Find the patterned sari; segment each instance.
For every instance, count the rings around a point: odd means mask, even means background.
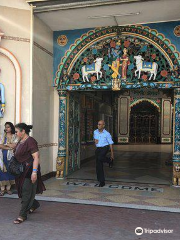
[[[8,161],[10,160],[13,155],[13,150],[6,150],[0,149],[0,187],[7,186],[15,184],[14,177],[15,176],[13,176],[7,172],[8,165]],[[0,136],[0,144],[6,144],[17,143],[18,141],[15,135],[13,133],[11,140],[9,141],[5,133],[4,135]]]

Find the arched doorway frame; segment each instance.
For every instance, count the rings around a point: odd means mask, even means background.
[[[154,46],[164,55],[167,60],[172,70],[174,65],[180,65],[180,58],[179,60],[180,54],[176,49],[175,45],[171,44],[170,40],[165,38],[165,37],[162,33],[158,33],[158,31],[154,29],[150,29],[148,26],[136,25],[129,25],[131,26],[108,27],[102,28],[98,28],[91,30],[84,34],[72,44],[66,52],[59,65],[54,82],[55,86],[57,86],[60,90],[60,86],[63,82],[62,75],[63,72],[70,73],[75,63],[82,53],[88,48],[92,45],[104,39],[117,36],[118,34],[123,36],[133,36],[144,40],[150,43]]]
[[[20,65],[17,59],[13,54],[13,53],[6,49],[7,48],[0,47],[0,54],[1,54],[6,57],[12,64],[14,68],[15,72],[15,123],[21,122],[21,100],[22,82],[22,73]]]
[[[63,79],[63,74],[70,74],[73,67],[78,58],[87,48],[93,44],[98,42],[104,39],[119,35],[130,36],[134,36],[150,43],[155,47],[163,54],[169,65],[171,70],[173,70],[175,66],[180,66],[180,55],[175,46],[171,44],[170,40],[165,38],[165,36],[154,29],[150,29],[148,26],[136,25],[129,26],[100,28],[94,29],[83,35],[78,39],[70,47],[66,52],[59,65],[57,70],[55,79],[54,86],[56,86],[59,93],[60,115],[63,119],[63,125],[59,118],[59,148],[57,162],[57,177],[61,176],[66,176],[65,167],[66,163],[67,141],[67,137],[68,127],[65,127],[68,118],[67,113],[67,90],[78,90],[75,88],[69,87],[68,83],[64,77]],[[180,100],[180,88],[179,79],[176,83],[176,79],[172,78],[172,84],[165,86],[165,88],[174,87],[175,89],[175,99],[174,118],[176,122],[177,123],[180,112],[179,108]],[[179,121],[174,127],[173,136],[174,140],[173,141],[174,144],[173,149],[173,161],[180,165],[180,145],[178,141],[180,134],[178,134],[180,123]],[[180,186],[180,176],[178,177],[174,177],[176,184]],[[63,146],[63,151],[61,150],[61,146]],[[80,84],[73,84],[76,85],[82,85]],[[174,176],[176,176],[174,173],[173,171]]]
[[[158,121],[160,121],[161,109],[160,105],[157,103],[156,103],[155,99],[154,101],[151,99],[146,98],[143,98],[136,100],[130,104],[130,117],[131,115],[132,108],[136,106],[141,103],[146,102],[150,103],[156,110],[158,113],[158,120],[157,125],[158,123],[157,127],[158,125],[157,129],[158,127],[157,134],[156,138],[157,137],[156,141],[157,140],[156,143],[159,141],[158,138],[160,138],[160,136],[157,136],[160,134],[160,130],[161,126],[159,125],[162,124]],[[129,130],[131,133],[131,128],[129,125]]]
[[[146,98],[142,98],[140,99],[139,99],[130,104],[130,108],[131,108],[136,105],[140,103],[145,101],[150,103],[157,108],[158,112],[162,111],[161,110],[159,105],[154,101],[150,99]]]

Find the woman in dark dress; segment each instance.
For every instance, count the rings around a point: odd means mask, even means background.
[[[39,152],[37,142],[34,138],[29,136],[30,129],[32,129],[32,125],[27,125],[24,123],[20,123],[15,126],[15,130],[16,134],[19,139],[19,141],[15,149],[14,155],[18,162],[23,163],[24,167],[24,172],[20,176],[15,179],[16,185],[18,191],[18,195],[21,199],[21,209],[18,218],[14,222],[14,224],[19,224],[27,219],[27,213],[31,213],[39,207],[40,205],[38,201],[35,198],[36,193],[42,193],[45,189],[44,185],[41,178],[39,158]]]

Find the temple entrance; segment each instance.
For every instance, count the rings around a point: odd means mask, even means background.
[[[68,150],[67,175],[68,179],[81,180],[89,180],[96,181],[95,150],[95,145],[93,139],[93,132],[97,127],[97,122],[101,119],[105,121],[106,125],[106,130],[111,133],[114,143],[115,164],[111,170],[106,164],[104,168],[107,181],[113,182],[113,181],[138,183],[161,184],[170,184],[172,175],[172,167],[165,164],[172,156],[172,144],[156,144],[160,142],[161,130],[162,110],[154,104],[155,100],[142,100],[142,96],[137,100],[131,104],[132,98],[131,96],[132,92],[128,92],[130,96],[122,96],[123,92],[119,93],[108,91],[89,91],[83,92],[69,92],[68,102],[69,110],[68,112],[69,126],[67,142]],[[128,135],[127,133],[129,143],[119,143],[118,138],[118,134],[119,124],[121,127],[121,133],[125,128],[123,124],[128,124],[129,121]],[[130,114],[128,116],[127,113],[121,105],[129,103]],[[129,97],[130,101],[124,101],[125,97]],[[119,103],[119,98],[123,99],[123,104]],[[169,118],[171,119],[170,113]]]
[[[129,141],[130,143],[141,144],[154,144],[158,143],[159,135],[159,113],[157,108],[149,102],[148,101],[144,101],[139,103],[131,108],[130,119],[130,134]]]

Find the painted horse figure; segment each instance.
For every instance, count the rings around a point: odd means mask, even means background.
[[[90,65],[83,66],[82,69],[83,82],[85,82],[85,77],[86,79],[86,81],[89,82],[88,75],[88,74],[92,74],[96,73],[97,75],[97,80],[99,80],[99,76],[98,73],[100,73],[100,79],[102,76],[102,72],[100,71],[101,69],[103,58],[96,58],[92,64]]]
[[[137,71],[138,73],[138,78],[139,80],[142,71],[145,72],[150,72],[151,74],[149,78],[150,81],[152,77],[154,74],[153,80],[157,79],[156,78],[158,68],[158,64],[154,62],[153,63],[151,62],[146,62],[142,60],[144,60],[141,55],[137,55],[139,56],[134,56],[134,57],[136,60],[136,66],[137,70],[135,72],[135,76],[137,76]]]

